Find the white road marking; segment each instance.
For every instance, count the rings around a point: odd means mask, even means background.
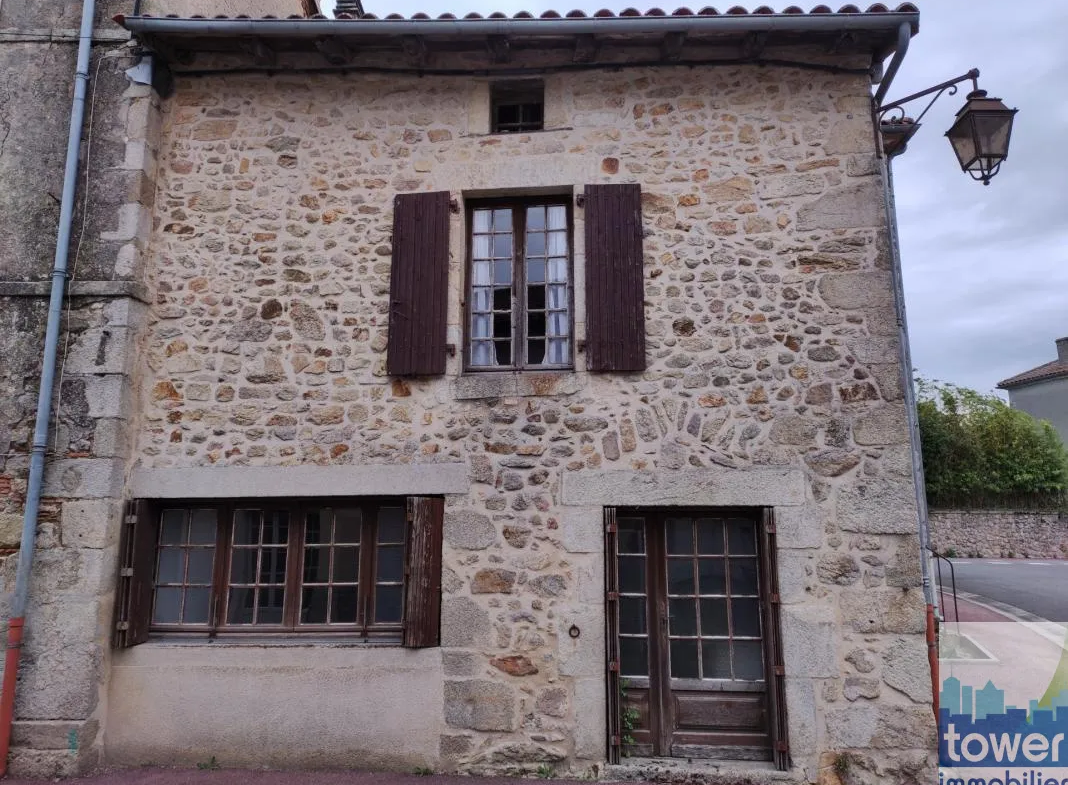
[[[1037,566],[1052,566],[1050,563],[1046,562],[1027,562],[1028,565]]]
[[[1004,561],[989,561],[988,564],[995,565],[1010,565],[1011,563],[1012,562]]]

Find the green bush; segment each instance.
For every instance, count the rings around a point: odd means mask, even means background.
[[[1024,498],[1035,502],[1060,500],[1068,486],[1068,454],[1057,433],[1048,422],[1037,420],[1025,412],[1010,407],[998,397],[950,384],[919,379],[917,383],[918,410],[928,502],[934,506],[950,506],[994,503],[1001,499],[1018,503]]]

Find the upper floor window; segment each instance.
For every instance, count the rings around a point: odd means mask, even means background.
[[[467,368],[476,370],[563,368],[572,366],[572,263],[569,202],[557,197],[552,199],[521,200],[474,204],[469,213],[470,239],[470,264],[468,276],[468,329]]]
[[[491,133],[511,133],[543,130],[544,124],[544,84],[539,80],[525,80],[516,82],[498,82],[491,84]]]

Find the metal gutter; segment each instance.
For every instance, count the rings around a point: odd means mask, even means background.
[[[135,34],[184,35],[203,37],[319,38],[329,36],[377,36],[418,35],[422,36],[511,35],[560,36],[590,34],[601,35],[686,32],[745,33],[818,33],[858,31],[887,33],[901,28],[918,29],[919,13],[887,12],[888,13],[807,15],[794,14],[632,17],[595,17],[551,19],[375,19],[371,20],[291,19],[193,19],[116,15],[116,22]]]
[[[874,104],[876,108],[880,107],[901,65],[908,50],[912,32],[911,26],[903,21],[898,30],[898,43],[893,56],[884,76],[880,81],[880,85],[874,96]]]
[[[36,527],[43,482],[63,304],[74,210],[92,41],[95,0],[83,0],[73,99],[70,120],[59,221],[43,352],[43,358],[15,585],[8,625],[7,647],[0,705],[0,778],[6,774],[14,708],[15,691],[35,543]]]

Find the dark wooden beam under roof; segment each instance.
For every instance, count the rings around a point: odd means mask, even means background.
[[[400,40],[402,48],[406,55],[421,66],[426,65],[429,55],[428,48],[426,42],[421,36],[411,35],[404,35]]]
[[[512,56],[510,40],[507,36],[499,35],[491,35],[487,37],[487,47],[495,63],[506,63],[510,61]]]
[[[661,56],[664,61],[678,61],[681,57],[687,33],[683,32],[673,32],[665,35],[661,45]]]
[[[240,50],[251,57],[258,66],[272,66],[277,65],[277,51],[269,45],[263,39],[252,37],[244,37],[238,39],[237,43]]]
[[[743,57],[748,59],[757,58],[762,54],[768,40],[768,32],[754,32],[746,33],[743,39],[741,48]]]
[[[600,44],[596,36],[592,34],[583,34],[575,36],[573,62],[578,63],[591,63],[595,61],[600,49]]]
[[[345,43],[341,38],[335,37],[323,37],[315,41],[315,47],[326,60],[332,65],[345,65],[351,63],[355,58],[356,52]]]

